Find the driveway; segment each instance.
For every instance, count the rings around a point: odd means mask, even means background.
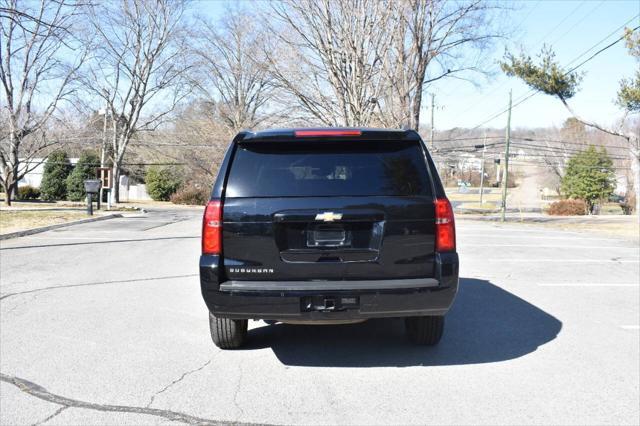
[[[327,424],[532,424],[635,424],[639,423],[639,249],[635,242],[528,225],[500,224],[461,219],[457,225],[462,277],[460,292],[447,321],[442,343],[435,348],[414,347],[406,341],[401,320],[379,320],[347,326],[299,326],[250,322],[249,346],[244,350],[220,351],[210,341],[206,309],[200,297],[197,273],[201,209],[152,210],[145,215],[79,225],[0,243],[0,424],[214,424],[218,423]]]

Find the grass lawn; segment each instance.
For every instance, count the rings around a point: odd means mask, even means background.
[[[462,204],[459,207],[463,209],[470,209],[485,210],[492,211],[498,208],[498,204],[494,203],[483,202],[481,205],[479,202],[466,202]],[[486,193],[485,196],[487,195]]]
[[[634,220],[617,223],[545,223],[541,225],[545,226],[570,231],[585,232],[596,235],[620,237],[636,241],[640,241],[640,225],[636,216]]]
[[[601,215],[622,215],[623,211],[621,207],[618,203],[606,203],[602,205],[600,212]]]
[[[452,190],[446,189],[447,195],[450,201],[454,201],[469,202],[479,203],[480,198],[480,194],[460,193],[457,192],[457,189]],[[499,202],[501,199],[501,193],[486,193],[486,191],[483,195],[483,202]]]
[[[0,234],[4,234],[29,229],[56,224],[87,218],[86,212],[82,211],[30,211],[8,210],[0,210]]]

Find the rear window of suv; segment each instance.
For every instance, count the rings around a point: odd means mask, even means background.
[[[231,168],[227,185],[227,197],[331,196],[357,196],[398,195],[403,196],[432,195],[423,152],[418,142],[391,141],[375,142],[356,141],[334,142],[306,142],[265,142],[238,146]]]

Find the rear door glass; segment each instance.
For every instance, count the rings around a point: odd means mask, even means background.
[[[226,192],[228,197],[273,197],[296,196],[403,196],[428,195],[432,193],[423,152],[418,142],[368,142],[360,141],[328,142],[295,142],[279,143],[265,142],[238,146],[231,168]]]

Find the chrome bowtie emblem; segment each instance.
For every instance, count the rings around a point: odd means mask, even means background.
[[[337,220],[341,220],[343,215],[340,213],[326,212],[322,212],[324,213],[318,214],[315,216],[315,220],[318,221],[331,222]]]

